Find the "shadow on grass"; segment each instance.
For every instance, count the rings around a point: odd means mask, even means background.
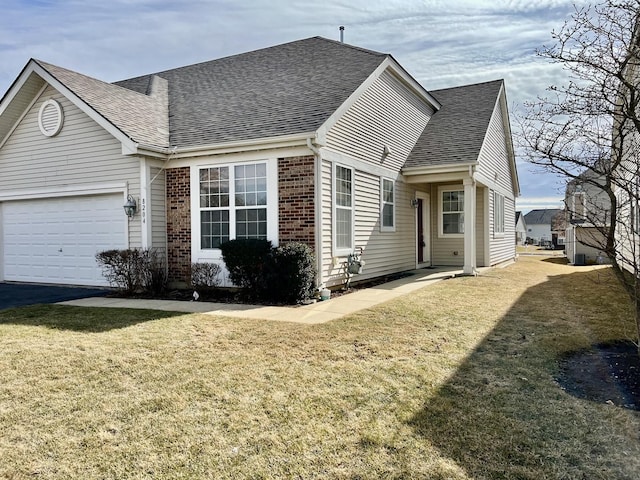
[[[563,265],[568,265],[568,262],[569,263],[567,258],[563,256],[562,257],[558,256],[559,257],[550,257],[543,260],[541,261],[548,263]]]
[[[575,399],[563,391],[554,379],[559,358],[568,350],[584,347],[585,343],[600,341],[607,335],[606,321],[624,313],[612,310],[612,300],[597,299],[585,306],[585,295],[592,295],[600,289],[615,289],[613,284],[608,284],[594,271],[552,276],[548,281],[528,289],[511,308],[498,325],[465,360],[454,374],[409,422],[416,432],[426,438],[467,472],[470,478],[502,479],[577,478],[598,478],[635,479],[637,475],[629,465],[638,462],[633,453],[640,451],[637,435],[616,431],[617,439],[612,439],[612,429],[607,416],[615,413],[616,407]],[[567,316],[563,311],[595,311],[599,319],[581,315]],[[574,318],[582,316],[579,326]],[[630,452],[627,457],[621,450]]]
[[[169,317],[184,315],[184,313],[152,310],[108,308],[97,308],[47,304],[21,307],[0,311],[0,324],[6,324],[28,326],[43,326],[51,329],[95,333],[124,328],[137,324]]]

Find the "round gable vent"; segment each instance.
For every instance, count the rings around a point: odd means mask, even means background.
[[[43,135],[50,137],[57,135],[60,131],[62,129],[64,117],[62,107],[59,102],[51,99],[45,101],[40,108],[38,118],[39,127]]]

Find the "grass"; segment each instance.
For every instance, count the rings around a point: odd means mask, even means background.
[[[314,326],[143,311],[40,306],[0,311],[0,478],[19,479],[267,478],[594,479],[636,479],[640,466],[640,413],[571,397],[554,382],[558,357],[596,342],[633,337],[630,305],[606,268],[576,267],[545,261],[545,257],[524,257],[514,265],[479,276],[446,280],[400,299],[328,324]]]

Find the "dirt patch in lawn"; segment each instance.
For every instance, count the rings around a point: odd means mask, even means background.
[[[563,358],[560,363],[560,374],[557,379],[563,389],[574,396],[597,402],[607,403],[634,410],[640,411],[640,356],[636,345],[628,341],[594,345],[589,349],[571,353]]]

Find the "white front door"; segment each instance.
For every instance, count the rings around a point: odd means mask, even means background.
[[[4,280],[27,282],[101,286],[108,285],[94,256],[98,251],[126,248],[126,217],[123,210],[123,194],[118,194],[63,197],[6,202],[2,204],[2,245],[4,268]]]

